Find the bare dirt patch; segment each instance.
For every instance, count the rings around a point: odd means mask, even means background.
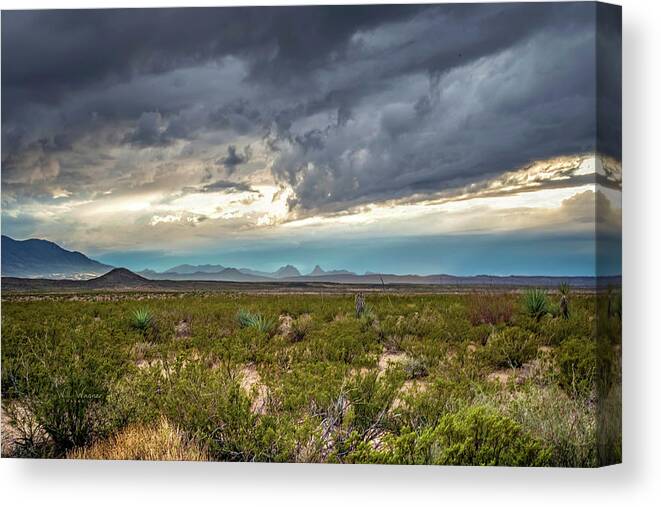
[[[426,392],[429,387],[429,382],[424,380],[417,379],[415,380],[408,380],[404,382],[391,406],[390,411],[395,410],[404,405],[406,396],[418,394]]]
[[[524,364],[520,368],[512,369],[505,369],[497,370],[486,376],[488,380],[500,383],[502,385],[507,385],[512,379],[518,386],[529,380],[534,379],[539,379],[543,377],[547,367],[548,367],[546,363],[539,359],[535,359]]]
[[[240,385],[251,397],[253,401],[251,408],[252,412],[256,414],[262,414],[266,413],[266,406],[268,394],[268,389],[262,382],[261,377],[254,364],[245,365],[241,370],[241,378]]]
[[[509,369],[507,370],[497,370],[487,375],[487,379],[493,382],[497,382],[503,385],[507,385],[510,380],[515,374],[514,370]]]
[[[182,319],[175,327],[175,337],[178,339],[185,339],[190,338],[191,334],[191,328],[190,324],[186,321]]]
[[[26,406],[19,402],[11,402],[10,406],[4,401],[0,409],[1,429],[1,453],[2,457],[20,457],[20,445],[24,442],[30,442],[37,447],[50,445],[50,440],[43,428],[39,426],[35,418],[30,410]],[[13,425],[10,421],[9,412],[13,418]]]
[[[8,417],[5,413],[4,407],[0,408],[1,430],[1,453],[2,457],[10,457],[14,455],[16,442],[20,436],[19,432],[9,423]]]
[[[383,373],[387,370],[389,366],[393,365],[397,365],[405,363],[409,358],[407,354],[403,352],[396,353],[385,351],[379,358],[378,363],[378,367],[379,373]]]

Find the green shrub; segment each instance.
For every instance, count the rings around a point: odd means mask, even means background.
[[[537,349],[537,340],[530,332],[517,327],[509,327],[492,333],[483,352],[489,362],[494,366],[516,368],[521,366],[535,356]]]
[[[385,427],[389,416],[388,411],[395,399],[401,380],[397,375],[388,375],[380,378],[375,371],[362,375],[358,375],[347,385],[347,396],[349,403],[348,421],[350,426],[361,433],[370,432],[375,435],[381,429]]]
[[[420,357],[407,359],[403,364],[403,368],[406,375],[407,379],[416,379],[428,376],[429,372],[428,366],[425,360]]]
[[[494,411],[481,407],[472,407],[443,416],[437,426],[418,432],[404,429],[399,436],[387,438],[383,450],[371,451],[363,445],[352,457],[355,461],[400,464],[523,466],[546,466],[550,460],[550,452],[542,443],[528,435],[518,423]]]
[[[52,444],[55,456],[61,456],[70,448],[87,445],[95,438],[111,430],[105,411],[109,387],[123,372],[123,362],[119,357],[117,348],[110,347],[100,350],[90,340],[79,341],[71,340],[51,342],[50,346],[41,346],[27,351],[20,374],[22,378],[13,387],[10,396],[19,400],[24,414],[29,414],[36,433],[45,433]]]
[[[371,328],[365,328],[359,320],[350,319],[345,321],[335,321],[310,331],[306,340],[297,344],[296,355],[298,360],[309,362],[340,362],[348,364],[365,365],[369,363],[367,355],[370,351],[376,350],[376,332]]]
[[[595,377],[597,369],[597,346],[594,340],[574,338],[564,341],[559,348],[557,356],[557,361],[559,372],[559,382],[563,389],[569,394],[573,396],[587,396],[591,394],[595,386]]]
[[[569,396],[556,385],[542,387],[530,386],[517,392],[506,404],[506,410],[510,416],[547,445],[551,453],[551,465],[561,467],[593,467],[597,465],[597,447],[595,411],[590,405]]]
[[[273,442],[273,421],[265,416],[258,416],[252,412],[252,402],[248,393],[240,386],[238,372],[231,368],[208,369],[201,362],[179,357],[175,361],[147,368],[138,374],[140,380],[131,384],[132,389],[123,388],[117,406],[123,405],[128,417],[126,422],[153,423],[162,415],[208,449],[211,459],[225,461],[280,461],[292,459],[294,449],[284,437],[277,442]],[[125,396],[130,396],[130,399],[121,400]]]
[[[541,320],[541,318],[549,312],[549,304],[547,294],[544,290],[533,288],[535,289],[529,289],[524,293],[523,300],[524,308],[526,313],[537,321]]]

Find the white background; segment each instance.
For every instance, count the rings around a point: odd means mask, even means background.
[[[98,462],[74,461],[0,460],[0,494],[5,505],[30,505],[37,502],[49,505],[173,505],[218,504],[333,505],[343,507],[356,504],[415,506],[427,504],[508,506],[525,504],[557,507],[568,505],[658,505],[661,498],[661,420],[660,416],[661,322],[659,224],[661,219],[659,167],[655,157],[661,146],[659,119],[661,28],[661,1],[622,0],[623,9],[624,115],[624,330],[624,465],[595,470],[519,469],[473,469],[465,468],[338,465]],[[61,8],[137,6],[224,5],[251,4],[238,1],[140,1],[0,0],[0,8]],[[258,4],[324,3],[292,1],[280,2],[257,0]]]

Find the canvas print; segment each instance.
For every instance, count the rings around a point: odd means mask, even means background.
[[[621,462],[621,223],[621,7],[595,2],[184,8],[2,11],[2,248],[2,458],[35,458],[552,467],[597,467]]]

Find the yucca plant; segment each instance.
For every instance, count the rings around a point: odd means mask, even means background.
[[[570,291],[569,286],[566,282],[562,282],[559,287],[559,291],[561,295],[559,306],[560,310],[560,313],[564,319],[569,319],[569,299],[568,301]]]
[[[364,297],[362,293],[357,293],[359,294],[356,294],[354,299],[355,307],[355,313],[357,318],[361,317],[364,311],[365,307],[365,301]]]
[[[153,323],[153,316],[148,309],[144,308],[136,309],[132,314],[132,321],[131,323],[134,328],[139,330],[144,331],[151,327]]]
[[[371,325],[377,320],[377,315],[373,307],[366,303],[363,307],[359,318],[367,324]]]
[[[236,316],[236,319],[240,327],[249,327],[254,318],[255,314],[247,310],[243,309],[239,309]]]
[[[263,333],[270,334],[275,330],[276,322],[274,318],[265,316],[242,309],[237,314],[237,321],[242,328],[254,328]]]
[[[547,295],[545,291],[537,288],[529,289],[524,293],[524,306],[526,313],[537,321],[541,320],[541,318],[549,312],[549,304]]]

